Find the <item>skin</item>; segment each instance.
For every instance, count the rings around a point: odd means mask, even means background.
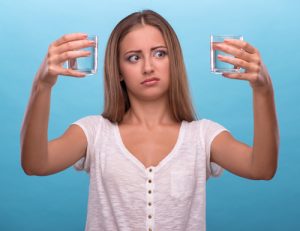
[[[262,179],[269,180],[274,176],[277,168],[279,143],[279,136],[278,125],[275,106],[274,95],[271,79],[258,50],[247,42],[238,40],[232,40],[228,39],[223,43],[214,46],[214,49],[220,50],[234,56],[234,58],[219,55],[218,57],[221,61],[230,63],[245,69],[245,73],[227,73],[222,75],[227,78],[248,81],[252,89],[253,101],[254,123],[254,130],[253,147],[243,145],[234,139],[229,133],[225,132],[217,137],[212,144],[211,160],[219,164],[228,170],[235,174],[246,178],[255,179]]]
[[[146,167],[155,166],[171,151],[177,140],[180,124],[172,120],[167,101],[167,94],[170,76],[169,69],[169,58],[164,40],[160,32],[154,27],[145,25],[136,27],[120,42],[120,81],[125,81],[131,105],[130,110],[126,113],[122,122],[118,125],[124,143],[128,150]],[[245,73],[223,74],[227,78],[249,81],[253,94],[254,130],[254,141],[251,147],[237,140],[229,132],[222,132],[213,140],[211,148],[211,160],[231,172],[239,176],[251,179],[260,179],[269,180],[275,175],[277,165],[279,138],[273,91],[271,80],[258,51],[247,42],[237,40],[228,40],[214,47],[232,55],[236,58],[218,57],[222,61],[228,62],[246,69]],[[22,128],[21,136],[22,158],[22,165],[25,172],[30,175],[48,175],[62,170],[70,166],[85,155],[87,143],[84,133],[77,125],[70,126],[62,136],[48,143],[47,135],[51,90],[55,83],[58,75],[69,75],[75,77],[83,77],[83,75],[62,68],[62,63],[71,57],[86,55],[72,50],[88,45],[84,35],[80,34],[67,35],[53,43],[50,47],[47,55],[35,79],[32,92]],[[160,80],[150,85],[140,84],[145,80],[154,77]]]
[[[21,131],[21,160],[22,166],[26,174],[31,175],[48,175],[56,173],[65,169],[73,164],[83,156],[86,150],[87,141],[83,132],[78,126],[70,126],[62,136],[49,142],[48,141],[48,128],[50,105],[50,100],[52,88],[55,84],[59,75],[81,78],[86,76],[79,72],[63,68],[63,63],[69,59],[88,55],[90,53],[82,51],[77,50],[94,44],[87,40],[87,35],[80,33],[65,35],[50,45],[47,54],[44,59],[41,66],[36,75],[33,84],[30,98],[25,115]]]
[[[120,44],[120,56],[119,60],[120,66],[121,78],[126,84],[131,105],[130,109],[125,115],[123,120],[119,125],[119,129],[124,143],[127,148],[146,168],[150,166],[156,166],[171,150],[176,142],[180,126],[180,124],[172,119],[168,104],[168,94],[170,76],[169,69],[169,58],[167,48],[163,37],[159,30],[154,27],[145,25],[136,27],[133,31],[127,34]],[[160,80],[153,85],[149,86],[141,84],[144,80],[153,78],[154,76]]]

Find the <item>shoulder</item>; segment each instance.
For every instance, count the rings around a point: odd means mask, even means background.
[[[101,115],[89,115],[84,117],[83,117],[71,124],[73,124],[77,125],[83,129],[85,133],[94,133],[99,130],[108,130],[112,128],[113,124],[112,122],[105,118]]]
[[[206,129],[220,127],[224,127],[221,124],[212,120],[204,118],[201,119],[189,122],[185,121],[185,122],[189,127],[194,128]]]
[[[83,117],[74,122],[74,124],[81,124],[79,123],[86,124],[96,125],[105,124],[112,124],[109,120],[105,118],[101,115],[89,115],[84,117]]]
[[[189,122],[186,122],[187,126],[188,134],[189,132],[192,136],[196,136],[202,140],[206,143],[211,143],[211,142],[217,135],[223,131],[228,131],[224,126],[219,123],[209,119],[204,118],[202,119],[201,119]]]

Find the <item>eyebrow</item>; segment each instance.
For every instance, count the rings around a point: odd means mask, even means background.
[[[127,51],[123,54],[125,55],[129,53],[141,53],[141,50],[130,50],[128,51]],[[156,46],[152,48],[151,47],[151,51],[155,50],[159,48],[165,48],[165,49],[168,47],[161,45],[157,46]]]

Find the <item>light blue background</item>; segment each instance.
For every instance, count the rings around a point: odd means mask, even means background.
[[[94,0],[90,1],[66,0],[57,1],[49,0],[40,1],[28,0],[24,1],[0,0],[0,52],[1,56],[0,113],[1,124],[0,199],[0,231],[48,231],[84,230],[88,192],[88,176],[84,173],[77,172],[72,168],[58,174],[46,177],[30,177],[25,175],[20,166],[20,156],[19,133],[24,113],[29,97],[32,81],[50,43],[65,33],[76,32],[85,32],[100,35],[100,69],[97,75],[83,79],[61,77],[53,90],[49,131],[49,138],[54,138],[62,134],[69,124],[85,115],[101,113],[103,104],[103,92],[102,69],[104,50],[109,35],[116,23],[131,12],[148,8],[153,9],[164,16],[171,24],[177,33],[182,45],[193,98],[199,116],[214,120],[224,125],[239,139],[249,144],[252,143],[253,124],[251,90],[247,82],[229,80],[211,74],[209,70],[209,37],[210,33],[223,34],[242,34],[246,40],[259,49],[273,79],[281,136],[279,167],[275,178],[271,181],[254,181],[243,179],[225,171],[222,177],[208,181],[207,212],[207,231],[223,230],[228,231],[299,230],[300,224],[299,214],[300,200],[300,149],[298,145],[300,136],[299,110],[300,82],[299,70],[300,13],[300,2],[296,0],[265,1],[215,0],[176,1],[172,0]]]

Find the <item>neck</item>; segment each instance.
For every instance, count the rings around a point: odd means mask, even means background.
[[[141,101],[131,100],[130,103],[130,108],[124,116],[122,123],[138,124],[139,125],[149,127],[153,127],[157,125],[166,124],[173,124],[177,122],[172,118],[167,98],[166,98],[155,101],[151,100],[152,101]]]

